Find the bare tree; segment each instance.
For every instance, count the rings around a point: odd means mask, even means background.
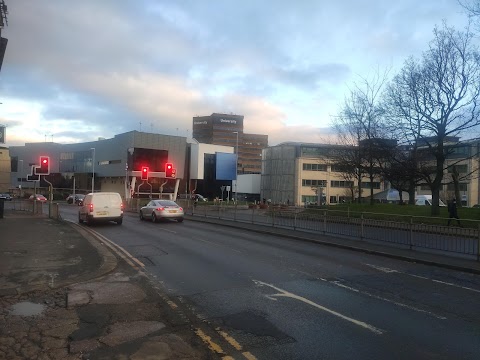
[[[478,0],[458,0],[458,2],[464,9],[469,17],[473,18],[477,18],[480,17],[480,1]]]
[[[457,31],[445,24],[440,28],[434,28],[434,38],[420,60],[409,59],[389,87],[387,94],[391,109],[395,109],[397,129],[404,132],[407,139],[415,145],[415,157],[418,165],[418,174],[430,188],[432,193],[432,215],[439,215],[439,196],[443,180],[446,158],[463,133],[475,131],[480,123],[479,99],[480,93],[480,76],[479,53],[472,43],[472,34],[469,30]]]
[[[370,179],[370,204],[374,203],[373,195],[374,191],[373,183],[378,174],[379,167],[377,160],[378,158],[377,153],[378,149],[374,140],[382,137],[384,128],[381,123],[383,111],[379,104],[382,90],[387,80],[388,71],[381,73],[378,70],[375,75],[369,80],[362,77],[360,83],[355,83],[344,103],[338,115],[334,120],[333,125],[337,132],[341,144],[346,146],[345,150],[338,153],[336,158],[337,166],[341,167],[347,177],[352,177],[358,181],[358,202],[361,202],[362,192],[362,180],[365,175]]]

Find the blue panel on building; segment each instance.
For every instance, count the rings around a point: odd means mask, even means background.
[[[216,180],[236,180],[236,154],[228,153],[220,153],[216,152]]]

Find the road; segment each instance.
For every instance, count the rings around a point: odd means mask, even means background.
[[[125,249],[143,263],[147,272],[184,311],[208,322],[223,343],[230,342],[237,358],[264,359],[480,359],[480,276],[412,263],[356,252],[194,221],[159,223],[141,222],[135,214],[126,214],[123,225],[99,224],[91,228]],[[64,218],[77,221],[77,207],[62,205],[61,212]]]

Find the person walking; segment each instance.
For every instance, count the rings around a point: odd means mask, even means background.
[[[456,200],[455,198],[450,202],[448,204],[448,212],[449,214],[448,225],[449,227],[451,222],[454,218],[456,219],[459,226],[461,226],[460,220],[457,211]]]

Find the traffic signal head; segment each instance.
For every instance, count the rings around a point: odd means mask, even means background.
[[[40,165],[35,168],[35,174],[38,175],[49,175],[50,173],[50,160],[48,156],[40,156]]]
[[[176,169],[173,168],[173,164],[171,163],[166,163],[165,168],[165,177],[168,178],[175,178],[176,176]]]
[[[149,168],[147,167],[142,167],[141,172],[141,179],[144,180],[148,180],[148,174]]]

